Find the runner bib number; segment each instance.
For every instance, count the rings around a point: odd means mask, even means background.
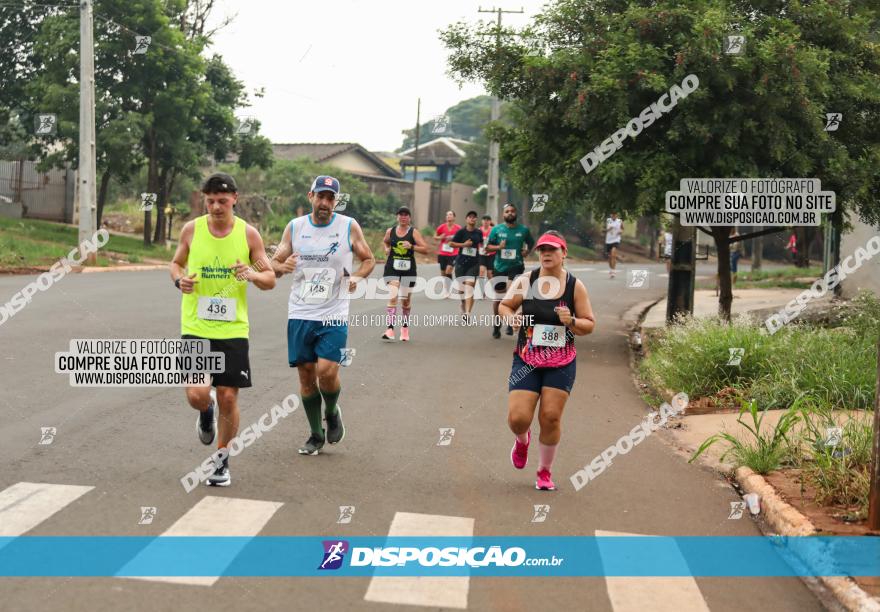
[[[333,283],[329,280],[316,279],[314,280],[304,280],[301,285],[300,296],[304,304],[321,304],[325,302],[329,299]]]
[[[450,253],[454,252],[454,250],[449,244],[444,242],[441,246],[441,251],[446,253]]]
[[[478,251],[479,253],[479,255],[483,256],[487,255],[487,253],[485,247],[480,246]]]
[[[516,259],[516,249],[501,249],[501,259],[512,260]]]
[[[407,259],[393,259],[393,269],[399,271],[409,271],[411,268],[411,261]]]
[[[465,256],[472,257],[476,256],[477,252],[476,248],[474,247],[462,247],[460,251],[461,254]]]
[[[205,296],[198,299],[197,315],[199,319],[215,321],[222,321],[231,322],[236,320],[236,300],[232,298],[209,297]]]
[[[564,326],[541,324],[536,324],[533,329],[532,342],[533,346],[558,347],[565,347],[566,334]]]

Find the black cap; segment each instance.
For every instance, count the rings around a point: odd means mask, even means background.
[[[407,214],[411,216],[411,210],[406,206],[402,206],[398,209],[396,214]]]
[[[468,217],[472,216],[477,217],[479,216],[477,212],[473,210],[467,212],[466,217]]]
[[[204,182],[201,189],[202,193],[237,193],[237,185],[233,177],[225,173],[214,173],[207,178]]]

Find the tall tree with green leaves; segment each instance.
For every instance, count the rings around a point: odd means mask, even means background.
[[[503,36],[500,49],[481,32],[485,26],[457,23],[440,34],[450,52],[449,69],[462,80],[480,80],[491,93],[511,102],[513,127],[496,126],[516,185],[547,185],[558,207],[573,203],[600,214],[619,209],[631,215],[656,214],[663,210],[665,191],[677,190],[682,177],[813,177],[822,179],[823,189],[836,191],[838,208],[855,212],[866,222],[878,223],[880,134],[875,128],[880,118],[880,47],[872,40],[878,24],[877,3],[859,0],[805,2],[774,0],[755,2],[648,0],[556,0],[515,36]],[[698,89],[587,174],[578,160],[691,73],[699,77]],[[708,227],[717,247],[720,284],[719,314],[728,318],[732,299],[729,265],[729,226]],[[739,56],[722,53],[723,38],[732,32],[746,36],[745,52]],[[842,112],[845,120],[837,132],[824,132],[825,112]]]
[[[97,0],[95,4],[96,151],[99,181],[98,214],[100,219],[111,178],[125,182],[144,165],[149,169],[143,191],[157,193],[156,232],[152,232],[152,211],[145,211],[144,243],[164,240],[164,209],[170,192],[181,175],[196,177],[204,159],[222,160],[228,153],[245,151],[246,163],[265,167],[271,163],[271,146],[255,130],[245,138],[237,133],[235,111],[249,104],[242,84],[219,56],[203,57],[212,32],[205,32],[205,22],[214,2],[191,0]],[[79,9],[60,10],[56,5],[24,1],[19,13],[0,26],[0,39],[16,51],[15,60],[8,62],[11,73],[0,91],[0,110],[17,107],[25,125],[36,111],[57,113],[59,127],[54,138],[30,139],[30,149],[47,166],[78,160],[79,78]],[[149,43],[137,49],[136,36],[150,36]],[[17,132],[7,128],[9,142]],[[10,22],[21,30],[9,29]]]

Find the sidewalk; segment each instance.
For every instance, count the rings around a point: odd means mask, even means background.
[[[731,308],[731,315],[763,313],[765,315],[783,308],[790,301],[799,295],[804,289],[773,288],[769,289],[750,289],[734,290],[734,297]],[[717,316],[718,312],[718,298],[713,290],[695,290],[694,295],[694,316],[698,318]],[[642,325],[644,329],[659,329],[665,327],[666,299],[662,299],[646,312]],[[827,294],[819,299],[812,299],[809,303],[810,310],[822,305],[827,304],[830,300],[831,295]]]

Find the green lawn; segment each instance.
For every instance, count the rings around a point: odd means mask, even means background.
[[[738,273],[735,288],[740,289],[765,288],[807,288],[817,279],[823,275],[822,268],[815,266],[807,268],[799,268],[791,266],[788,267]],[[696,289],[715,289],[715,280],[697,282]]]
[[[46,267],[66,256],[78,243],[78,229],[73,226],[45,221],[26,219],[15,219],[0,217],[0,268],[35,267]],[[145,248],[140,237],[127,237],[111,235],[108,243],[98,252],[98,266],[106,266],[119,260],[137,263],[147,257],[169,262],[172,252],[168,249],[156,246]],[[112,259],[108,258],[108,253],[116,254]]]

